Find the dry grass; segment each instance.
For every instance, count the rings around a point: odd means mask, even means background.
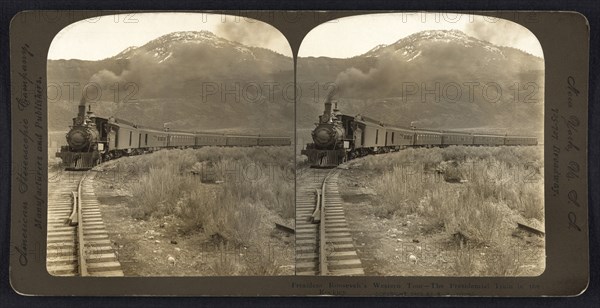
[[[246,258],[246,265],[245,274],[252,276],[273,276],[281,274],[281,269],[274,255],[274,251],[271,251],[269,246],[260,245],[262,246],[257,246],[254,250],[249,252]]]
[[[449,147],[441,149],[410,149],[391,154],[372,156],[363,159],[361,168],[375,170],[381,173],[374,181],[373,187],[378,196],[378,201],[373,210],[375,215],[382,217],[402,216],[415,213],[426,216],[432,225],[441,226],[450,234],[459,232],[478,243],[491,244],[496,243],[503,216],[499,209],[504,204],[527,218],[533,218],[543,221],[543,182],[540,169],[542,157],[541,149],[534,147],[478,147]]]
[[[183,176],[173,167],[164,166],[159,168],[151,167],[148,172],[140,176],[139,180],[130,185],[130,190],[133,196],[131,203],[133,210],[134,218],[145,219],[154,214],[162,216],[171,214],[182,193],[186,188],[187,184]]]
[[[232,276],[238,274],[238,265],[237,256],[232,254],[230,249],[224,244],[220,243],[218,251],[218,255],[215,261],[211,266],[212,271],[215,276]]]
[[[215,198],[214,193],[203,185],[197,185],[189,192],[184,193],[183,197],[178,200],[175,212],[176,216],[180,217],[183,225],[183,230],[190,230],[205,229],[210,226],[212,216],[210,211],[213,210],[213,204],[215,204]]]
[[[241,202],[230,191],[225,191],[220,194],[215,202],[211,204],[209,215],[205,216],[206,225],[204,229],[205,233],[213,236],[218,235],[219,237],[236,244],[243,244],[248,245],[256,243],[259,240],[254,237],[257,235],[256,231],[261,222],[261,215],[256,205],[249,203]]]
[[[416,212],[421,204],[421,200],[426,191],[433,191],[435,184],[439,179],[430,176],[424,177],[414,176],[416,171],[413,166],[405,165],[395,165],[391,171],[385,172],[380,176],[376,178],[373,185],[378,195],[381,199],[381,203],[374,208],[375,214],[380,217],[390,217],[394,215],[406,215]]]
[[[452,268],[457,276],[471,276],[476,274],[476,264],[474,256],[472,251],[466,248],[457,250]]]
[[[410,149],[396,153],[366,157],[360,161],[359,168],[373,170],[376,175],[372,187],[377,194],[373,207],[373,214],[382,217],[403,217],[410,214],[423,216],[430,225],[428,230],[441,230],[450,237],[460,238],[452,265],[455,274],[459,276],[518,276],[521,269],[508,242],[509,236],[507,222],[513,216],[521,216],[525,219],[534,219],[544,223],[543,180],[543,149],[539,147],[450,147],[428,149]],[[477,247],[488,247],[490,254],[472,255]]]
[[[515,200],[518,209],[522,212],[524,217],[529,218],[533,218],[542,221],[544,220],[543,195],[539,192],[543,192],[543,185],[532,183],[528,183],[520,187],[517,200]]]
[[[290,148],[270,147],[268,148],[204,148],[196,150],[164,150],[146,155],[118,160],[112,168],[126,171],[137,180],[130,184],[132,213],[136,218],[145,219],[151,216],[175,215],[183,222],[182,227],[184,232],[200,230],[211,236],[216,236],[232,243],[249,245],[260,241],[256,236],[264,211],[270,211],[286,219],[294,216],[294,195],[293,154]],[[211,178],[220,185],[202,183],[207,178]]]
[[[497,253],[493,253],[486,258],[485,259],[485,267],[483,270],[482,276],[516,276],[520,274],[521,270],[518,260],[514,250],[510,247],[505,244],[500,247]]]

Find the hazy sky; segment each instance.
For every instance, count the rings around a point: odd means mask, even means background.
[[[58,33],[52,42],[48,55],[48,59],[68,59],[99,60],[113,56],[131,46],[141,46],[150,41],[163,35],[178,31],[195,31],[208,30],[222,37],[251,46],[267,48],[291,57],[291,50],[288,42],[278,30],[268,24],[253,20],[226,15],[193,13],[137,13],[135,14],[127,14],[103,16],[77,22],[68,26]]]
[[[536,37],[524,27],[515,23],[502,19],[474,15],[443,13],[408,12],[404,13],[375,14],[347,17],[325,23],[313,29],[304,39],[300,48],[299,56],[324,56],[340,58],[346,58],[362,54],[381,44],[391,44],[402,38],[417,32],[428,30],[460,30],[471,36],[502,46],[507,46],[517,48],[539,57],[543,57],[542,47]]]
[[[267,48],[291,57],[291,50],[287,41],[276,29],[265,23],[229,15],[190,13],[137,13],[130,14],[103,16],[77,22],[68,26],[58,33],[51,44],[48,59],[70,59],[99,60],[113,56],[131,46],[141,46],[150,41],[163,35],[178,31],[193,31],[208,30],[219,36],[248,45]],[[471,15],[464,15],[445,13],[430,13],[416,12],[409,13],[373,14],[349,17],[325,23],[312,30],[305,38],[300,48],[299,56],[324,56],[340,58],[352,57],[366,52],[379,44],[390,44],[413,33],[426,30],[446,30],[457,29],[477,38],[499,45],[517,48],[543,58],[541,46],[533,34],[525,28],[515,23],[500,19]]]

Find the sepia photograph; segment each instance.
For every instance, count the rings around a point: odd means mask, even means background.
[[[269,276],[294,274],[294,123],[294,69],[291,49],[285,37],[275,28],[261,21],[233,15],[198,13],[130,13],[95,17],[71,23],[56,35],[49,48],[47,64],[48,94],[48,171],[47,272],[56,276]]]
[[[542,275],[546,265],[544,190],[544,53],[536,36],[526,28],[514,22],[495,17],[461,14],[415,12],[371,14],[341,18],[317,26],[306,35],[300,47],[297,63],[297,81],[300,94],[296,104],[296,275],[506,277]]]
[[[7,209],[7,273],[13,297],[112,297],[116,296],[201,297],[497,297],[582,297],[590,285],[589,146],[590,59],[590,22],[584,13],[573,11],[468,11],[284,10],[219,10],[206,11],[66,10],[24,10],[12,15],[8,34],[10,95],[6,166],[10,198]]]

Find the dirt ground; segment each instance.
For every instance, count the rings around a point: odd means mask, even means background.
[[[262,224],[260,229],[256,231],[263,240],[261,247],[249,247],[228,245],[199,231],[183,233],[178,219],[172,215],[161,217],[152,217],[146,220],[133,218],[128,203],[131,197],[126,184],[136,179],[125,175],[118,175],[106,172],[97,172],[95,182],[95,192],[101,208],[103,219],[111,241],[122,267],[125,276],[211,276],[252,275],[256,273],[247,270],[259,267],[265,257],[271,259],[278,268],[275,275],[292,275],[294,270],[294,237],[274,228],[274,222],[288,224],[265,209],[263,216],[269,223]],[[219,185],[212,184],[213,189],[219,189]]]
[[[366,275],[385,276],[505,276],[536,276],[541,274],[545,267],[545,245],[542,237],[517,229],[514,215],[507,213],[502,233],[505,247],[510,247],[509,251],[484,245],[472,245],[456,236],[445,231],[442,226],[432,226],[426,218],[416,213],[401,217],[381,218],[374,215],[372,209],[377,202],[377,193],[368,185],[379,174],[353,167],[361,160],[356,160],[348,164],[339,176],[339,189],[345,204],[346,217],[357,246],[357,251],[364,267]],[[489,271],[488,266],[507,258],[517,271],[506,274],[498,274],[494,271]],[[461,269],[465,263],[471,264],[471,272],[466,274]]]

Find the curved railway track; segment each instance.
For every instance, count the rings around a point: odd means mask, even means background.
[[[95,197],[92,184],[94,172],[63,171],[49,181],[48,188],[47,245],[46,267],[49,273],[56,276],[124,276],[121,267],[112,247],[103,223],[98,202]]]
[[[364,275],[362,264],[356,252],[346,220],[343,207],[343,202],[339,193],[337,183],[340,169],[308,169],[306,173],[298,180],[296,194],[296,275],[331,275],[335,276],[358,275]]]

